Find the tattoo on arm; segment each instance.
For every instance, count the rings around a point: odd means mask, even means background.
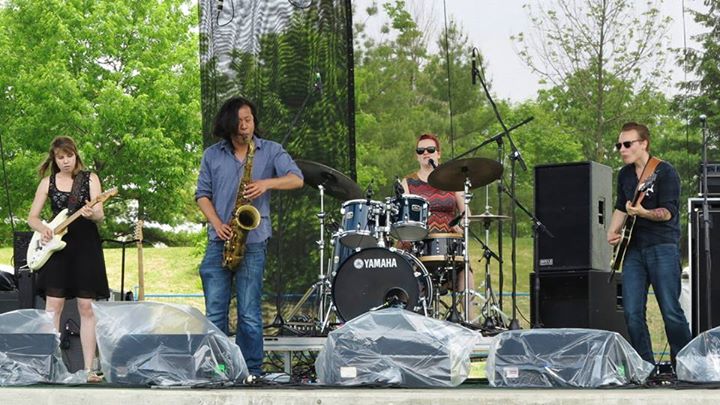
[[[661,207],[659,208],[653,209],[648,211],[648,219],[652,220],[653,221],[663,221],[668,220],[672,217],[670,213],[666,208]]]

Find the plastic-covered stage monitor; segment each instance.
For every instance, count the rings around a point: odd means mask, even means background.
[[[97,337],[102,369],[108,381],[114,383],[136,385],[177,385],[188,386],[213,383],[242,382],[248,375],[247,367],[238,346],[208,320],[196,309],[189,306],[148,302],[98,302],[93,304],[97,320]]]
[[[720,382],[720,326],[716,328],[706,331],[696,337],[679,352],[676,359],[677,363],[676,371],[679,380],[697,383],[715,383]]]
[[[55,330],[52,314],[42,310],[30,309],[24,309],[0,314],[0,386],[31,385],[41,383],[77,384],[85,382],[87,377],[83,371],[73,374],[69,373],[63,362],[60,347],[60,334]]]
[[[480,337],[478,333],[449,322],[437,320],[398,308],[389,308],[377,311],[372,311],[353,319],[330,333],[315,363],[316,370],[320,384],[349,386],[358,385],[394,385],[408,387],[453,387],[462,383],[468,376],[470,365],[470,355]]]
[[[585,387],[589,388],[643,383],[654,369],[654,365],[644,361],[624,338],[618,333],[600,330],[586,329],[535,329],[506,331],[496,336],[491,345],[486,371],[490,385],[498,387]]]

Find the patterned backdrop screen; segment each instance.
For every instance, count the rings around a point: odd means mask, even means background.
[[[350,14],[349,1],[337,0],[292,1],[282,0],[200,0],[200,44],[203,128],[206,147],[217,141],[210,132],[213,117],[220,105],[229,97],[241,95],[256,103],[263,137],[282,143],[293,158],[319,162],[354,178],[354,133],[352,121],[352,75],[352,40],[348,41]],[[316,281],[319,273],[319,255],[316,242],[319,238],[319,223],[317,215],[320,208],[319,191],[306,186],[302,190],[272,193],[273,236],[268,249],[268,263],[266,267],[265,292],[271,305],[275,294],[302,293]],[[326,195],[325,206],[329,223],[336,222],[342,201]],[[326,258],[333,249],[328,246]]]

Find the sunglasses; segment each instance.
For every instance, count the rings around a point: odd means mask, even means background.
[[[436,147],[432,146],[428,147],[417,147],[416,149],[416,153],[419,155],[421,155],[426,151],[431,154],[436,152]]]
[[[635,141],[636,142],[642,141],[642,139],[638,139],[630,141],[625,141],[620,143],[616,143],[615,145],[615,149],[618,151],[622,149],[620,148],[623,147],[629,149]]]

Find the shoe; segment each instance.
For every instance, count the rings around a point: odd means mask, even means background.
[[[87,383],[92,384],[96,384],[101,383],[104,381],[104,377],[102,372],[100,372],[93,370],[87,370]]]

